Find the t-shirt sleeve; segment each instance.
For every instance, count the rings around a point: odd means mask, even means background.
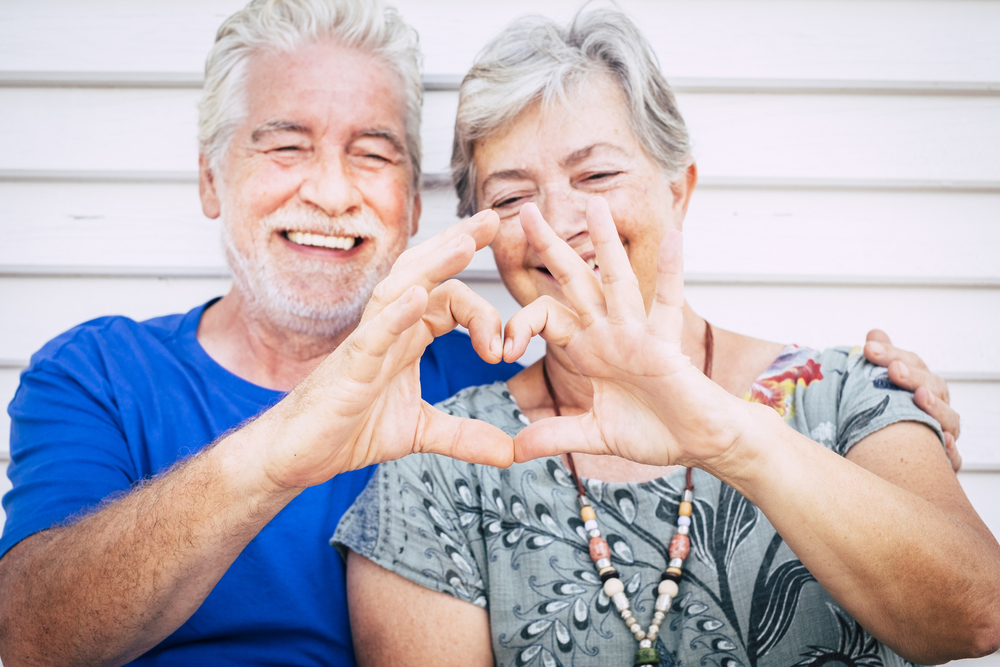
[[[939,423],[915,404],[912,393],[897,386],[890,381],[886,368],[871,364],[858,348],[848,354],[841,379],[836,424],[835,451],[845,456],[852,447],[867,436],[885,427],[898,422],[911,421],[925,424],[935,432],[943,444],[943,433]]]
[[[93,359],[69,349],[35,362],[22,375],[20,384],[8,409],[11,419],[11,460],[7,473],[14,487],[3,498],[6,521],[0,545],[0,556],[26,537],[59,524],[97,504],[110,495],[127,490],[136,479],[135,466],[130,458],[109,383],[99,369],[92,366]]]
[[[486,608],[487,601],[484,577],[485,549],[481,536],[482,518],[479,486],[471,474],[472,466],[441,456],[430,454],[414,454],[397,461],[381,464],[366,488],[343,517],[330,543],[346,557],[347,550],[355,551],[383,567],[415,583]]]

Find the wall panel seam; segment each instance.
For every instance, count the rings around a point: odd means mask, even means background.
[[[902,192],[1000,194],[1000,180],[945,179],[865,179],[713,176],[709,175],[699,178],[698,189],[740,190],[852,191],[863,192]],[[61,183],[197,183],[199,173],[195,170],[158,171],[154,170],[126,170],[116,171],[94,170],[0,169],[0,182]],[[449,191],[452,187],[450,174],[429,171],[423,175],[423,191]]]
[[[680,93],[793,94],[828,94],[938,96],[1000,96],[1000,81],[948,81],[836,79],[815,78],[797,79],[775,78],[671,77],[671,86]],[[0,87],[51,88],[167,88],[198,89],[202,87],[203,75],[199,72],[109,71],[9,71],[0,71]],[[435,92],[453,92],[458,90],[463,76],[458,74],[424,74],[423,81],[425,90]]]
[[[720,273],[688,272],[685,276],[686,284],[696,286],[726,286],[741,287],[752,286],[840,288],[868,288],[993,290],[1000,289],[1000,276],[936,276],[912,275],[798,274]],[[225,279],[232,277],[227,266],[143,266],[121,265],[18,265],[0,264],[0,278],[72,278],[76,277],[99,278]],[[459,279],[474,283],[499,283],[500,279],[496,269],[469,269],[458,274]]]

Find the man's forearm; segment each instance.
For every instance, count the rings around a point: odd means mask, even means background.
[[[241,551],[269,520],[298,494],[298,490],[277,490],[255,480],[252,461],[243,456],[255,425],[227,437],[216,446],[183,463],[74,524],[41,532],[21,542],[0,560],[0,657],[7,665],[33,664],[121,664],[146,652],[178,628],[194,613]]]

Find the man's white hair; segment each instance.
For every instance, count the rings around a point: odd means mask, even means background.
[[[218,30],[215,43],[206,62],[203,93],[199,108],[199,150],[206,156],[213,171],[219,173],[222,158],[235,131],[247,114],[245,88],[246,68],[249,57],[257,51],[268,50],[287,52],[318,39],[332,39],[344,46],[365,51],[380,59],[400,77],[406,100],[406,145],[413,168],[413,187],[419,189],[421,174],[420,121],[423,95],[418,37],[416,31],[406,24],[395,10],[378,0],[253,0],[243,9],[229,17]]]

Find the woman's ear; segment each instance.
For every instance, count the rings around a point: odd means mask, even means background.
[[[673,211],[675,220],[679,226],[684,220],[690,199],[697,182],[697,170],[696,163],[692,161],[690,165],[684,170],[684,172],[671,182],[670,186],[673,197]]]

